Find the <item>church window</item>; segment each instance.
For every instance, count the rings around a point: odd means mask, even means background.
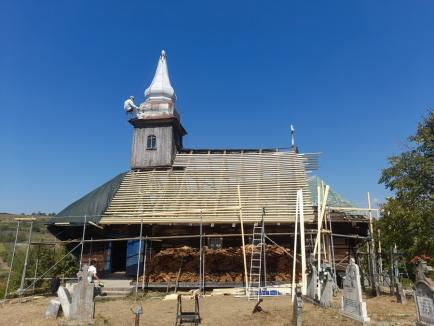
[[[155,150],[156,148],[156,136],[154,135],[149,135],[147,138],[147,149],[150,150]]]

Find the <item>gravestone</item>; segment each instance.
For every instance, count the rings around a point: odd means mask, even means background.
[[[51,299],[49,304],[45,313],[45,317],[48,318],[57,318],[59,311],[61,302],[57,299]]]
[[[343,282],[343,295],[341,305],[341,309],[340,313],[345,316],[363,322],[369,322],[370,318],[368,317],[367,312],[366,303],[362,299],[362,290],[361,286],[359,266],[355,262],[352,257],[346,269],[346,274],[345,278]]]
[[[391,279],[389,274],[388,272],[383,275],[383,281],[382,286],[391,288],[391,282],[392,284]]]
[[[89,283],[88,278],[88,266],[83,264],[82,271],[77,273],[78,279],[78,283],[74,287],[74,294],[72,299],[71,314],[71,319],[77,320],[85,322],[92,322],[94,315],[95,306],[94,299],[94,283]]]
[[[431,272],[433,269],[423,260],[419,260],[417,267],[416,281],[413,287],[417,313],[417,320],[416,325],[426,326],[429,325],[434,325],[434,282],[430,278],[426,276],[426,273]]]
[[[399,303],[405,304],[406,302],[406,298],[404,290],[400,281],[398,279],[395,283],[395,293],[397,300],[398,304]]]
[[[71,317],[71,304],[72,302],[71,297],[68,290],[62,286],[59,286],[58,290],[57,291],[58,299],[61,305],[63,313],[66,319],[72,318]]]
[[[317,298],[317,285],[318,273],[315,264],[314,255],[313,257],[312,253],[309,259],[309,273],[307,276],[307,285],[306,296],[312,300],[316,300]]]
[[[293,305],[293,311],[292,324],[295,326],[302,326],[302,294],[301,287],[297,284],[296,291],[296,295],[294,296]]]
[[[321,292],[320,305],[323,307],[330,307],[332,306],[333,296],[333,292],[334,282],[330,272],[326,271],[324,271],[321,276]]]

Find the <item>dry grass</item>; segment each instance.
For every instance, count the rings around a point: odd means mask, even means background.
[[[215,296],[202,298],[200,302],[202,325],[240,326],[245,325],[257,326],[262,325],[272,326],[283,325],[291,325],[292,309],[288,297],[265,298],[261,306],[265,312],[250,314],[255,302],[229,296]],[[144,310],[141,319],[141,325],[174,325],[175,319],[176,301],[163,301],[158,297],[149,296],[142,300],[134,300],[134,298],[96,302],[95,325],[134,325],[134,316],[130,309],[142,305]],[[416,315],[415,306],[411,299],[406,305],[397,304],[395,299],[389,296],[367,299],[368,313],[371,318],[372,325],[414,325]],[[43,298],[36,301],[19,304],[6,304],[0,311],[0,325],[58,325],[62,319],[53,320],[45,319],[44,313],[50,298]],[[305,303],[303,309],[303,325],[359,325],[361,324],[339,315],[339,298],[335,298],[334,307],[330,309],[324,309]],[[193,301],[185,301],[185,309],[192,308]]]

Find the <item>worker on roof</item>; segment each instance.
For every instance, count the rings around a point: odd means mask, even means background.
[[[134,100],[135,99],[134,96],[130,96],[124,103],[124,109],[126,113],[133,113],[134,111],[140,109],[135,105]]]

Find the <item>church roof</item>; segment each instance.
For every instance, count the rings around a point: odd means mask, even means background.
[[[313,220],[312,200],[306,171],[317,169],[318,154],[297,154],[293,152],[274,149],[184,149],[179,152],[171,169],[135,172],[131,171],[120,174],[67,207],[50,220],[50,223],[63,224],[83,224],[85,214],[88,221],[105,224],[125,224],[140,223],[142,215],[145,223],[197,223],[202,212],[203,221],[211,223],[239,223],[239,217],[237,185],[240,185],[241,203],[245,222],[260,221],[263,206],[266,210],[266,222],[294,222],[296,190],[303,189],[305,206],[304,210],[306,222]]]
[[[150,86],[145,90],[145,98],[148,99],[159,98],[157,99],[166,98],[175,101],[176,99],[176,95],[170,81],[167,64],[166,54],[164,50],[162,50],[158,63],[156,71],[153,79]]]
[[[132,171],[127,173],[112,201],[100,220],[100,224],[127,224],[140,223],[143,218],[143,223],[199,223],[201,216],[204,223],[239,223],[239,203],[237,187],[240,186],[241,206],[245,222],[256,222],[261,220],[262,208],[266,210],[265,222],[293,222],[295,218],[296,191],[303,188],[304,198],[304,212],[306,221],[313,221],[313,213],[305,168],[306,158],[296,153],[286,152],[227,153],[178,153],[171,170]]]

